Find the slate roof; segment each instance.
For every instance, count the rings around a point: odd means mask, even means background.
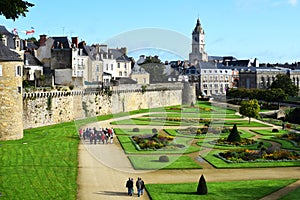
[[[120,49],[109,49],[109,53],[110,51],[111,53],[112,54],[114,59],[115,59],[119,62],[128,62],[132,61],[128,58],[128,56],[123,53]]]
[[[27,42],[27,48],[30,49],[38,49],[38,46],[33,42]]]
[[[15,52],[10,50],[8,47],[3,44],[3,42],[0,42],[0,61],[22,61],[22,58],[21,60],[20,55]]]
[[[198,17],[196,25],[193,31],[193,35],[195,33],[200,33],[202,31],[201,22],[200,24],[200,20]]]
[[[0,32],[3,36],[4,35],[13,37],[15,35],[13,34],[6,29],[5,26],[0,25]]]
[[[61,37],[52,37],[54,40],[53,47],[56,49],[60,49],[61,47],[60,45],[62,44],[64,49],[67,48],[71,48],[71,44],[67,37],[65,36]]]
[[[36,57],[29,53],[25,53],[24,56],[24,60],[28,60],[28,65],[31,66],[43,66],[43,65]]]
[[[14,34],[13,34],[6,29],[5,26],[0,25],[0,34],[5,35],[7,38],[7,46],[12,49],[15,49],[14,36],[15,38]]]

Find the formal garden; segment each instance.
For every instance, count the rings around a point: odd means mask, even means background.
[[[72,122],[25,130],[23,139],[15,141],[0,141],[0,148],[1,159],[0,166],[0,199],[13,199],[17,196],[23,199],[76,199],[77,186],[76,182],[78,170],[78,148],[79,142],[77,128],[82,125],[104,120],[116,118],[111,125],[116,125],[115,132],[117,138],[126,155],[130,161],[134,169],[141,170],[200,170],[204,168],[203,161],[215,168],[222,169],[269,167],[300,167],[299,150],[299,133],[289,129],[284,130],[274,129],[271,125],[254,120],[250,121],[237,114],[234,110],[221,106],[213,105],[208,102],[198,102],[195,106],[177,106],[148,110],[148,109],[104,116]],[[258,180],[223,182],[207,182],[208,193],[202,199],[209,199],[221,197],[225,199],[258,199],[296,181],[294,178],[286,180]],[[152,199],[198,199],[197,188],[198,183],[177,183],[175,184],[147,184],[146,188]],[[299,195],[300,190],[294,190],[286,198]],[[118,118],[133,115],[133,118],[117,120]],[[238,188],[243,193],[237,193],[234,188]],[[253,196],[253,190],[259,191]],[[137,118],[135,114],[141,114]],[[128,128],[120,128],[124,125]]]
[[[282,130],[278,128],[273,128],[271,124],[264,123],[256,120],[244,119],[241,115],[237,115],[235,111],[227,108],[217,107],[207,102],[200,102],[194,106],[170,107],[162,113],[146,114],[140,117],[136,117],[112,122],[112,124],[121,127],[124,125],[131,125],[136,128],[128,129],[117,128],[116,133],[118,138],[133,167],[139,170],[144,170],[155,169],[159,170],[194,169],[199,169],[203,168],[202,163],[203,159],[215,168],[222,169],[269,167],[300,167],[299,138],[300,134],[291,130]],[[274,191],[278,190],[275,185],[284,183],[279,188],[283,187],[286,181],[290,183],[296,181],[294,180],[266,181],[247,181],[223,183],[209,183],[210,193],[206,196],[200,198],[207,199],[218,196],[224,198],[224,193],[217,191],[220,190],[229,192],[224,199],[253,199],[261,198],[270,192],[269,189]],[[188,183],[184,184],[162,184],[146,185],[147,189],[152,199],[163,199],[172,197],[172,199],[197,199],[197,183]],[[244,183],[245,187],[242,194],[229,194],[235,191],[225,187],[235,188],[235,184],[239,185]],[[262,189],[256,194],[257,198],[253,197],[250,191],[255,190],[260,187]],[[154,128],[164,126],[160,131]],[[268,185],[270,183],[270,187],[261,187]],[[251,188],[249,193],[246,192]],[[252,184],[250,188],[248,184]],[[161,160],[162,157],[166,158]]]

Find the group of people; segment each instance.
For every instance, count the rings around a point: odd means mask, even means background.
[[[84,141],[88,140],[90,143],[91,144],[97,144],[103,143],[101,144],[106,144],[110,143],[111,144],[113,143],[114,133],[114,129],[112,128],[100,128],[98,131],[95,126],[94,128],[79,129],[79,137]]]
[[[139,197],[144,194],[144,190],[145,186],[144,187],[144,182],[139,176],[135,184],[135,185],[137,189],[137,193],[138,197]],[[134,182],[133,178],[129,178],[126,183],[126,186],[128,190],[128,195],[131,196],[133,195],[134,191]]]

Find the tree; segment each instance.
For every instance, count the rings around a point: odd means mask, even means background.
[[[298,91],[297,87],[293,84],[292,80],[290,79],[288,75],[284,74],[280,74],[276,75],[276,78],[271,85],[272,90],[273,89],[277,88],[281,88],[287,95],[292,96],[297,96]]]
[[[239,132],[238,132],[236,124],[235,123],[231,131],[230,132],[229,137],[228,135],[227,141],[232,142],[240,142],[241,140],[241,138]]]
[[[35,5],[26,1],[20,0],[1,0],[0,3],[0,15],[2,15],[7,19],[11,19],[15,20],[16,19],[20,16],[26,16],[26,12],[28,12],[28,8],[33,6]]]
[[[205,178],[204,178],[203,174],[202,174],[199,180],[198,186],[197,189],[197,194],[202,195],[204,195],[208,193],[206,182]]]
[[[166,67],[162,64],[156,63],[145,63],[147,64],[143,64],[142,66],[145,70],[146,71],[150,74],[150,83],[156,83],[165,82],[167,81],[167,77],[164,72],[164,67]]]
[[[253,100],[246,101],[242,101],[240,106],[239,111],[241,115],[246,116],[249,118],[249,124],[250,124],[252,116],[253,117],[258,117],[258,114],[260,110],[260,107],[258,101],[255,99],[251,99]]]

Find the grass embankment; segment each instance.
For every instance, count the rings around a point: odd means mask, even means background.
[[[49,199],[76,199],[77,188],[78,154],[78,145],[79,141],[74,123],[70,122],[51,126],[44,127],[25,130],[23,139],[15,141],[0,141],[0,153],[1,157],[0,168],[0,191],[2,194],[1,199]]]

